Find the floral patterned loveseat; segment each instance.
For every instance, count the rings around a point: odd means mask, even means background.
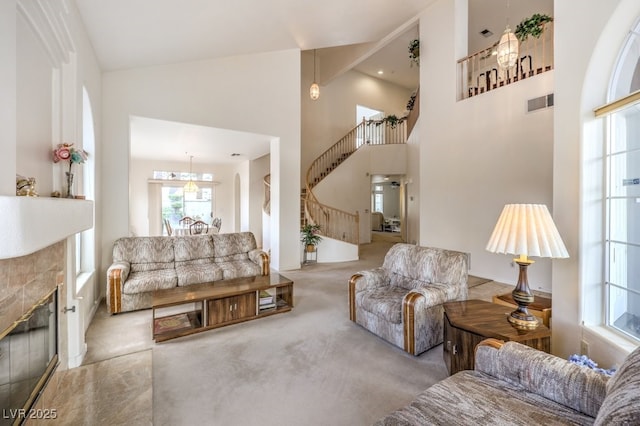
[[[208,282],[261,275],[269,275],[269,258],[267,253],[257,247],[254,235],[250,232],[168,237],[124,237],[115,241],[113,249],[113,262],[107,270],[107,288],[106,295],[108,312],[112,314],[147,308],[151,307],[153,291]]]

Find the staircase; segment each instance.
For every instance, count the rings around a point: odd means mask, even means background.
[[[364,120],[342,138],[313,161],[306,174],[306,190],[303,194],[304,208],[304,216],[301,223],[312,223],[320,225],[321,233],[327,237],[358,245],[359,241],[359,218],[358,213],[351,213],[320,203],[313,192],[313,188],[361,147],[369,145],[398,144],[406,144],[407,136],[407,121],[405,117],[394,121],[388,119],[376,120]]]

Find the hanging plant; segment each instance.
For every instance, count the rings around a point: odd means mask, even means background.
[[[420,49],[420,41],[417,39],[413,39],[410,43],[408,47],[408,50],[410,54],[409,57],[411,61],[411,66],[414,62],[415,63],[419,66]]]
[[[543,24],[553,21],[553,18],[545,14],[538,14],[536,13],[530,17],[523,20],[516,26],[514,33],[517,38],[520,42],[524,42],[528,37],[528,36],[532,36],[538,39],[542,33],[544,28]]]

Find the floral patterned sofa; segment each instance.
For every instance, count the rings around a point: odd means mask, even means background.
[[[612,377],[516,342],[503,343],[494,339],[487,339],[476,347],[475,371],[462,371],[432,386],[421,393],[408,405],[379,420],[374,426],[427,425],[442,425],[446,424],[465,425],[634,425],[640,424],[640,405],[637,400],[640,393],[640,348],[635,349],[625,360]]]
[[[373,333],[413,355],[417,355],[443,342],[443,302],[467,299],[468,257],[466,253],[430,247],[424,247],[408,244],[394,244],[385,256],[382,267],[359,272],[353,275],[349,282],[350,319]]]
[[[147,308],[151,307],[153,291],[208,282],[244,277],[263,275],[269,275],[269,259],[268,254],[257,248],[255,237],[251,232],[169,237],[124,237],[115,241],[113,249],[113,262],[107,271],[107,311],[112,314]]]

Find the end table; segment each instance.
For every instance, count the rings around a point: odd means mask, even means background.
[[[476,345],[486,338],[494,338],[504,341],[515,341],[549,353],[550,347],[551,330],[543,324],[532,330],[522,330],[514,328],[508,321],[507,317],[511,311],[509,307],[479,300],[466,300],[468,301],[450,302],[444,303],[444,343],[443,352],[444,360],[450,375],[462,370],[473,370]]]

